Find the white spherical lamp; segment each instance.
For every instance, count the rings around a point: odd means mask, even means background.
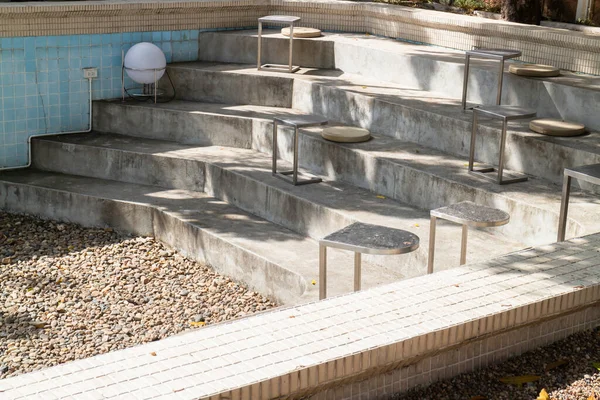
[[[124,67],[127,74],[133,81],[142,84],[152,84],[159,80],[164,74],[166,66],[166,58],[161,49],[152,43],[142,42],[131,47],[127,52],[124,58]]]

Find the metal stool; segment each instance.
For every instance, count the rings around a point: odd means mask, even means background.
[[[496,105],[501,105],[501,100],[504,66],[505,60],[519,57],[522,55],[521,51],[506,49],[473,49],[475,50],[466,51],[465,56],[465,64],[463,85],[462,106],[464,111],[466,108],[466,101],[467,95],[470,64],[470,58],[473,57],[483,58],[495,60],[500,62],[498,73],[498,84]]]
[[[301,67],[293,67],[293,40],[294,36],[293,33],[294,23],[298,22],[302,18],[293,16],[272,15],[259,18],[258,21],[258,45],[257,66],[257,70],[268,69],[282,71],[292,73],[298,71]],[[290,29],[289,54],[289,62],[288,66],[276,64],[267,64],[261,65],[261,56],[262,34],[262,23],[270,23],[288,25]]]
[[[469,173],[477,174],[493,181],[501,185],[525,181],[529,178],[524,176],[508,179],[503,179],[504,160],[505,147],[507,132],[507,125],[509,121],[520,119],[531,118],[536,116],[536,111],[514,106],[481,106],[473,109],[472,132],[470,148],[468,169]],[[476,135],[478,128],[479,115],[492,118],[497,118],[502,120],[502,133],[500,141],[499,161],[497,173],[497,179],[484,174],[496,171],[493,167],[489,168],[474,169],[474,158]]]
[[[469,201],[466,201],[437,209],[431,211],[428,266],[427,273],[431,274],[433,271],[435,247],[435,239],[437,218],[443,219],[460,224],[462,224],[462,231],[460,265],[466,264],[466,258],[468,227],[490,227],[501,226],[507,224],[510,218],[509,214],[501,210],[477,204]]]
[[[355,252],[354,263],[354,292],[361,289],[361,253],[385,255],[404,254],[417,250],[419,246],[419,237],[407,231],[375,225],[360,223],[354,223],[319,240],[319,298],[322,299],[326,298],[326,292],[327,280],[326,276],[327,270],[327,247],[337,248],[354,251]]]
[[[595,184],[600,186],[600,163],[572,168],[564,168],[564,176],[562,194],[561,205],[559,217],[558,235],[557,242],[565,241],[566,225],[571,182],[572,178]]]
[[[314,178],[302,180],[298,180],[298,156],[299,128],[326,125],[329,121],[321,117],[313,116],[299,116],[297,117],[292,116],[288,117],[274,118],[273,123],[273,144],[272,167],[272,174],[277,177],[295,185],[301,185],[313,183],[318,183],[322,181],[320,178]],[[278,141],[278,126],[279,124],[293,127],[295,131],[294,133],[293,146],[293,169],[290,171],[277,172],[277,165]],[[293,177],[290,179],[289,175]]]

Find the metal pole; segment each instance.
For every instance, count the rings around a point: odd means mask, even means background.
[[[319,243],[319,299],[321,300],[326,298],[326,292],[327,280],[326,276],[327,270],[327,247],[323,244]]]
[[[436,224],[436,217],[431,215],[430,223],[430,227],[429,248],[428,263],[427,274],[433,273],[434,260],[435,246]]]
[[[478,114],[476,109],[473,109],[472,128],[472,133],[470,146],[469,159],[468,171],[473,171],[474,163],[475,144],[476,138],[476,134],[478,127]]]
[[[155,105],[157,102],[157,94],[158,82],[157,80],[156,69],[154,69],[154,99]]]
[[[504,158],[505,146],[507,131],[507,124],[508,122],[506,117],[503,117],[503,121],[501,138],[500,147],[499,157],[498,176],[497,180],[498,184],[502,184],[502,180],[504,165]]]
[[[277,167],[278,139],[278,124],[276,120],[273,121],[273,126],[272,147],[273,147],[272,152],[272,175],[276,175],[277,171]]]
[[[260,70],[261,64],[261,44],[262,26],[262,22],[259,21],[258,26],[258,44],[257,63],[257,70]]]
[[[501,100],[503,81],[504,63],[504,59],[502,59],[500,63],[498,80],[497,99],[496,104],[499,105],[501,104]]]
[[[361,289],[361,253],[357,252],[355,252],[354,261],[354,291],[360,291]]]
[[[298,148],[299,134],[299,130],[297,126],[295,126],[294,137],[294,147],[293,152],[294,150],[293,159],[293,184],[297,186],[298,178]]]
[[[470,56],[467,52],[465,55],[465,63],[464,72],[463,85],[462,106],[463,110],[466,110],[467,88],[468,88],[469,66],[470,62]]]
[[[468,227],[465,223],[462,226],[461,252],[460,259],[460,265],[464,265],[466,262],[467,242],[468,231]]]
[[[559,222],[557,242],[565,241],[566,227],[567,217],[570,192],[571,181],[572,177],[565,174],[563,182],[562,194],[560,211],[559,216]]]
[[[125,99],[125,95],[124,80],[124,50],[122,50],[122,68],[121,72],[122,94],[122,100],[124,103]]]
[[[290,25],[290,36],[289,55],[289,72],[292,73],[293,67],[293,29],[294,25],[292,22]]]

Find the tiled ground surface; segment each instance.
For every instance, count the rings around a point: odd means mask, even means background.
[[[7,399],[66,398],[191,399],[208,397],[223,393],[228,398],[268,398],[291,394],[310,395],[332,386],[334,379],[349,383],[361,381],[422,360],[471,339],[491,338],[507,332],[519,332],[519,328],[551,316],[571,313],[572,326],[587,327],[597,319],[597,314],[583,308],[600,300],[600,233],[587,237],[512,254],[486,263],[470,265],[296,307],[291,307],[219,325],[134,348],[107,354],[0,381],[0,393]],[[560,320],[554,320],[556,332],[563,330]],[[533,335],[532,340],[542,340]]]

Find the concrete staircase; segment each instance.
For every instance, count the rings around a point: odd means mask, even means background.
[[[530,181],[501,187],[466,173],[466,155],[470,137],[470,113],[463,112],[452,88],[445,90],[435,75],[430,88],[415,88],[414,73],[405,80],[380,73],[342,63],[356,45],[368,53],[370,47],[389,52],[410,45],[355,35],[329,35],[317,40],[298,40],[297,63],[320,68],[305,68],[293,75],[258,71],[252,63],[254,34],[247,31],[200,34],[200,62],[169,65],[177,100],[164,104],[112,101],[94,102],[94,133],[37,138],[33,140],[33,169],[0,174],[0,207],[90,225],[108,226],[155,237],[287,304],[317,299],[318,289],[311,282],[318,279],[318,238],[358,220],[412,231],[421,237],[421,249],[406,256],[364,257],[363,288],[425,273],[426,268],[430,209],[467,199],[509,211],[512,222],[500,229],[470,231],[468,261],[479,261],[528,246],[555,241],[560,201],[559,186],[563,167],[600,161],[598,134],[570,140],[542,137],[527,131],[526,124],[512,124],[507,145],[508,169],[531,173]],[[313,113],[325,115],[335,124],[357,125],[372,129],[373,140],[358,144],[340,144],[322,140],[319,128],[305,129],[300,136],[300,165],[306,172],[321,176],[325,183],[294,187],[271,176],[272,117]],[[600,208],[593,194],[581,190],[573,194],[567,236],[588,234],[600,230]],[[460,227],[441,222],[437,236],[436,271],[459,265]],[[333,250],[330,255],[331,295],[352,291],[352,254]],[[483,162],[496,163],[500,126],[484,120],[476,153]],[[273,57],[288,42],[276,34],[266,34],[267,61],[280,61]],[[430,54],[421,49],[410,57],[430,62],[458,64],[458,58],[444,58],[438,49]],[[291,160],[291,132],[281,129],[279,147],[284,166]],[[352,73],[331,68],[346,65]]]

